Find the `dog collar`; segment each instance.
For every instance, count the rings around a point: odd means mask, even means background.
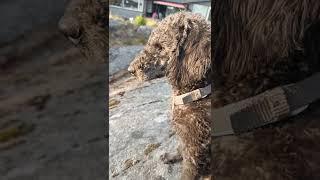
[[[177,105],[181,105],[196,101],[200,99],[202,99],[206,97],[210,94],[211,94],[211,84],[205,87],[201,88],[200,88],[184,94],[178,96],[174,96],[174,104]]]
[[[319,99],[320,97],[320,73],[316,73],[316,74],[302,81],[296,83],[278,87],[264,92],[256,96],[231,104],[213,110],[212,113],[213,120],[212,124],[213,136],[218,136],[238,134],[260,127],[286,119],[286,117],[294,116],[303,111],[307,108],[309,104]]]

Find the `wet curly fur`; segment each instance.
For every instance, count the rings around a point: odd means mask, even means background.
[[[320,34],[320,2],[316,0],[272,0],[268,1],[258,0],[218,0],[213,13],[213,20],[215,43],[213,61],[213,81],[215,85],[214,92],[212,96],[212,109],[253,96],[273,87],[298,81],[319,70]],[[240,179],[246,180],[261,179],[320,179],[320,147],[318,143],[320,136],[320,129],[319,116],[319,108],[315,105],[311,109],[287,122],[283,122],[237,136],[221,137],[212,139],[212,169],[211,173],[215,179],[223,180]]]
[[[107,58],[108,39],[107,30],[103,27],[106,26],[105,22],[107,22],[107,13],[104,7],[108,6],[105,1],[92,0],[70,0],[65,10],[64,14],[61,18],[59,22],[59,28],[62,33],[72,41],[89,60],[93,60],[103,62],[105,62]]]
[[[269,1],[257,0],[216,0],[214,4],[212,23],[213,29],[213,58],[211,63],[205,58],[211,58],[211,49],[208,45],[210,36],[206,30],[211,28],[202,20],[191,15],[179,14],[168,17],[152,34],[143,52],[130,65],[129,70],[142,80],[148,80],[165,74],[173,87],[174,95],[184,93],[205,85],[212,81],[214,85],[211,105],[208,100],[202,100],[183,106],[174,106],[172,123],[184,145],[183,157],[184,161],[182,178],[196,179],[199,174],[204,175],[210,173],[214,179],[320,179],[320,147],[316,141],[320,138],[319,123],[315,117],[320,111],[315,107],[287,122],[282,123],[259,129],[237,136],[221,137],[212,139],[210,149],[208,142],[210,130],[210,107],[214,109],[258,94],[268,89],[281,85],[295,82],[309,76],[319,69],[320,33],[320,2],[316,0],[273,0]],[[203,24],[203,28],[198,28],[193,24]],[[193,39],[197,36],[197,40],[188,42],[188,38]],[[211,173],[206,169],[211,166]],[[210,158],[212,163],[207,163]],[[193,34],[189,32],[197,32]]]
[[[183,12],[166,17],[157,27],[151,34],[149,39],[142,52],[134,59],[128,70],[141,80],[149,80],[157,77],[166,76],[173,89],[173,95],[179,95],[210,84],[211,64],[211,27],[201,16]],[[181,180],[194,179],[202,175],[207,175],[209,170],[210,155],[210,98],[205,99],[182,106],[176,106],[172,104],[172,118],[171,123],[179,138],[182,145],[183,167]]]

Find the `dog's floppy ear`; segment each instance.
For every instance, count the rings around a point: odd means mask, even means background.
[[[170,58],[169,63],[167,69],[167,76],[172,85],[179,87],[183,85],[181,84],[182,74],[182,68],[183,60],[185,57],[185,45],[189,35],[190,31],[190,26],[187,24],[191,22],[189,21],[184,16],[184,14],[181,14],[180,18],[174,19],[170,19],[172,23],[171,26],[172,30],[168,32],[170,32],[174,34],[170,37],[174,37],[176,38],[172,40],[173,42],[173,48],[169,58]]]
[[[203,18],[202,20],[196,16],[190,16],[188,17],[182,17],[178,23],[174,28],[176,30],[172,31],[177,34],[176,37],[177,38],[175,50],[172,52],[168,66],[167,76],[171,83],[177,87],[191,86],[205,78],[211,69],[211,42],[210,27]]]
[[[188,19],[184,19],[183,24],[179,25],[178,28],[180,36],[181,36],[179,42],[178,40],[178,45],[181,49],[184,46],[187,40],[188,36],[189,35],[191,26],[189,25],[191,25],[191,21]]]

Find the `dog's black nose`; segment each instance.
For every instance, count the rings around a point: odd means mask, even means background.
[[[129,66],[128,69],[128,70],[133,76],[135,73],[135,71],[133,67]]]

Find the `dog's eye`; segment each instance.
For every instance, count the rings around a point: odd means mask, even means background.
[[[160,43],[157,43],[154,45],[156,49],[161,50],[162,50],[162,47]]]
[[[139,64],[138,67],[138,69],[143,69],[143,65],[141,64]]]

